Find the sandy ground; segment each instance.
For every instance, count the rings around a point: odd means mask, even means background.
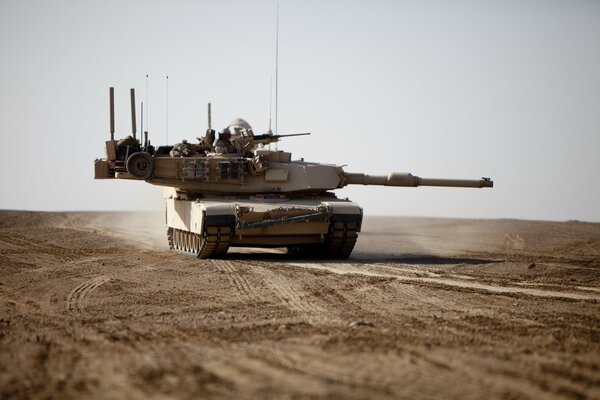
[[[162,215],[105,213],[43,213],[0,211],[0,398],[126,398],[130,399],[165,398],[496,398],[519,399],[562,398],[600,398],[600,224],[573,222],[556,223],[509,220],[465,220],[398,218],[368,218],[352,258],[346,262],[292,260],[278,250],[251,252],[233,249],[225,259],[205,261],[167,251]]]

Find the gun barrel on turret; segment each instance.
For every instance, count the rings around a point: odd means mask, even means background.
[[[452,179],[422,178],[413,175],[409,173],[392,172],[388,176],[378,175],[369,175],[361,173],[345,173],[346,184],[351,185],[359,185],[398,186],[410,187],[427,186],[450,187],[467,187],[478,188],[493,187],[493,181],[489,178],[482,178],[478,180]]]

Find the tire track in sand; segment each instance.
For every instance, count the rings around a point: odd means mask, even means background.
[[[367,298],[383,304],[388,303],[393,296],[401,295],[407,297],[415,302],[446,310],[451,310],[462,305],[459,302],[436,295],[430,290],[425,290],[415,282],[404,282],[401,280],[396,279],[386,283],[385,286],[369,285],[365,286],[362,290],[368,293]],[[400,267],[377,263],[372,265],[341,263],[327,263],[326,265],[331,269],[346,271],[350,274],[362,275],[386,278],[397,277],[401,274],[408,279],[413,275],[416,279],[427,278],[442,278],[440,274],[420,268],[405,266]],[[325,265],[321,264],[308,262],[292,263],[291,265],[302,268],[323,269]],[[352,270],[348,269],[350,267],[356,267]]]
[[[515,286],[501,285],[496,285],[474,281],[468,281],[451,276],[445,277],[430,277],[408,276],[400,274],[392,274],[386,271],[377,272],[373,266],[345,264],[327,264],[299,263],[297,262],[288,264],[290,265],[307,269],[315,269],[341,275],[350,275],[355,274],[367,276],[392,278],[398,281],[416,285],[423,284],[432,284],[445,286],[449,288],[463,289],[467,289],[482,293],[506,294],[527,295],[531,296],[561,299],[582,300],[586,300],[599,301],[600,297],[597,293],[581,291],[582,292],[556,290],[540,288],[531,288]]]
[[[429,290],[418,285],[399,281],[401,282],[395,282],[394,287],[397,291],[399,293],[418,304],[427,305],[433,308],[443,310],[455,310],[461,308],[464,304],[449,298],[440,296],[435,293],[435,291]]]
[[[385,356],[378,357],[378,363],[365,363],[357,366],[354,357],[343,357],[333,360],[330,355],[319,349],[315,349],[299,346],[290,346],[283,349],[275,346],[269,349],[263,349],[254,353],[253,356],[281,370],[288,370],[292,372],[313,377],[318,379],[371,389],[376,391],[394,384],[398,378],[387,374],[382,374],[381,370],[395,361]]]
[[[255,293],[255,289],[245,276],[242,275],[236,265],[231,261],[219,259],[208,260],[214,265],[217,270],[227,275],[227,279],[240,295],[258,302],[263,301],[263,299]]]
[[[313,313],[319,313],[325,310],[309,301],[306,295],[301,292],[281,276],[264,267],[254,263],[253,262],[251,271],[261,277],[263,282],[275,295],[280,302],[284,303],[286,307],[294,311]],[[235,288],[239,294],[257,302],[264,302],[265,298],[257,294],[256,290],[246,277],[240,274],[239,265],[229,260],[215,259],[210,261],[218,270],[226,274],[230,282]]]
[[[85,282],[84,282],[71,291],[67,297],[66,302],[67,311],[72,312],[82,312],[83,310],[85,301],[91,292],[101,285],[111,280],[110,278],[102,277],[97,277]]]
[[[313,313],[321,313],[325,311],[324,309],[310,300],[310,295],[301,292],[296,285],[290,282],[280,275],[276,273],[270,268],[257,265],[252,270],[263,277],[265,282],[274,293],[280,301],[293,311]]]

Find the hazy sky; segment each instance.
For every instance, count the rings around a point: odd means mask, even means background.
[[[508,218],[600,221],[600,1],[292,1],[280,0],[279,133],[312,132],[312,136],[293,138],[279,144],[296,158],[345,165],[346,171],[379,174],[403,170],[423,177],[470,178],[491,177],[497,186],[490,190],[463,189],[350,187],[337,192],[360,203],[368,215],[409,215],[480,218]],[[104,156],[103,143],[109,137],[108,86],[116,87],[117,136],[125,136],[130,131],[128,89],[135,86],[139,100],[146,100],[145,75],[150,74],[147,110],[150,137],[154,144],[167,143],[165,76],[169,75],[168,142],[202,135],[207,125],[206,102],[213,103],[213,124],[219,129],[236,117],[246,118],[260,134],[268,128],[270,76],[274,73],[276,1],[46,1],[0,0],[0,133],[4,150],[0,162],[0,208],[43,210],[130,210],[162,207],[162,189],[140,182],[93,180],[93,159]]]

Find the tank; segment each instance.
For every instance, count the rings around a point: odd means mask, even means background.
[[[198,143],[181,142],[171,146],[152,147],[146,131],[143,140],[136,137],[135,111],[135,94],[131,88],[132,134],[116,141],[114,136],[113,88],[110,92],[111,137],[105,144],[105,157],[94,161],[95,179],[117,179],[140,180],[165,188],[167,241],[171,249],[193,254],[200,258],[222,257],[232,246],[249,247],[285,247],[291,255],[303,258],[345,259],[350,256],[361,230],[363,211],[359,205],[349,200],[336,198],[334,190],[350,185],[402,186],[407,187],[432,186],[478,188],[492,188],[494,183],[489,177],[474,180],[422,178],[405,172],[393,172],[386,176],[370,175],[345,171],[341,166],[293,159],[291,153],[265,147],[286,137],[311,135],[307,133],[276,135],[271,132],[255,135],[250,124],[238,117],[218,134],[212,129],[209,104],[209,127],[205,135],[198,138]]]

